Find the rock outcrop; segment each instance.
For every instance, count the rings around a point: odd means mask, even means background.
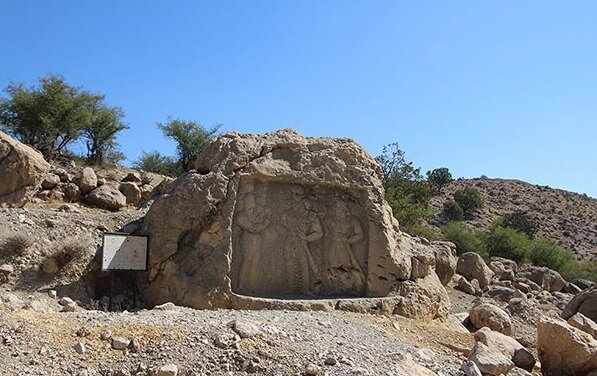
[[[21,206],[37,192],[50,167],[41,154],[32,148],[15,140],[6,134],[0,131],[0,205],[6,204],[10,205]]]
[[[154,201],[145,218],[141,233],[150,235],[149,270],[139,278],[139,285],[146,301],[152,305],[168,302],[198,308],[286,307],[285,303],[309,298],[309,305],[328,306],[317,302],[321,299],[394,297],[389,302],[397,302],[394,312],[429,318],[447,315],[448,300],[445,290],[433,271],[436,264],[434,251],[427,241],[402,234],[384,198],[380,166],[361,147],[349,139],[307,138],[292,130],[287,129],[263,135],[229,133],[218,138],[207,147],[196,162],[196,169],[171,182]]]

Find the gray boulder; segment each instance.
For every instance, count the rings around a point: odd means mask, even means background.
[[[564,319],[568,319],[573,316],[577,313],[581,313],[593,321],[597,323],[597,285],[593,285],[592,287],[588,289],[583,291],[572,298],[568,303],[562,312],[562,316]]]
[[[85,167],[81,172],[79,182],[79,186],[83,194],[87,194],[93,190],[97,187],[97,177],[95,171],[90,167]]]
[[[520,278],[526,278],[534,282],[540,286],[545,290],[552,292],[558,292],[562,290],[565,286],[566,282],[559,273],[546,267],[531,266],[517,272],[516,276]]]

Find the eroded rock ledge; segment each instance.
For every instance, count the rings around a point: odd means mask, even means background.
[[[386,311],[416,318],[432,318],[445,316],[449,310],[446,292],[433,270],[435,263],[435,248],[444,244],[426,244],[401,232],[385,200],[379,165],[359,145],[350,139],[306,138],[290,128],[262,135],[230,133],[220,137],[209,145],[196,163],[196,172],[190,172],[173,181],[153,203],[144,221],[142,233],[150,236],[149,271],[141,276],[139,283],[146,301],[152,305],[169,302],[196,308],[292,308],[298,300],[312,302],[298,307],[325,305],[336,307],[370,299],[345,300],[341,299],[396,297],[379,300]]]

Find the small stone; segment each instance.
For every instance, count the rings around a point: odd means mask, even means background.
[[[130,345],[131,351],[136,352],[142,351],[141,350],[141,343],[139,339],[134,337],[130,343]]]
[[[246,320],[241,319],[237,319],[232,321],[227,325],[230,327],[242,338],[250,338],[260,333],[260,331],[256,324]]]
[[[75,304],[75,303],[71,298],[67,297],[64,297],[60,299],[58,303],[63,306],[65,306],[71,304]]]
[[[130,341],[124,337],[120,337],[116,336],[117,337],[112,337],[112,348],[118,350],[123,350],[129,347]]]
[[[111,339],[112,337],[112,333],[109,331],[103,331],[100,336],[101,340],[107,341]]]
[[[42,271],[47,274],[51,275],[57,273],[59,269],[59,266],[57,262],[54,258],[50,257],[43,262],[42,267]]]
[[[305,371],[306,375],[311,376],[315,376],[319,374],[320,370],[320,368],[316,365],[311,363],[306,366]]]
[[[337,360],[333,357],[327,357],[324,362],[326,365],[333,366],[337,364]]]
[[[85,337],[89,335],[90,333],[90,332],[86,327],[82,327],[77,330],[76,335],[79,337]]]
[[[177,376],[178,374],[178,367],[174,364],[169,364],[161,367],[158,371],[157,376]]]
[[[73,347],[76,352],[80,354],[82,354],[86,352],[86,348],[84,344],[81,342],[77,342]]]
[[[57,291],[55,290],[49,290],[48,292],[48,296],[53,299],[57,299]]]

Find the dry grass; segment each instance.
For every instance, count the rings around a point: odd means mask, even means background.
[[[33,238],[29,235],[19,233],[9,236],[3,240],[0,244],[0,260],[7,260],[22,256],[25,252],[34,242]]]

